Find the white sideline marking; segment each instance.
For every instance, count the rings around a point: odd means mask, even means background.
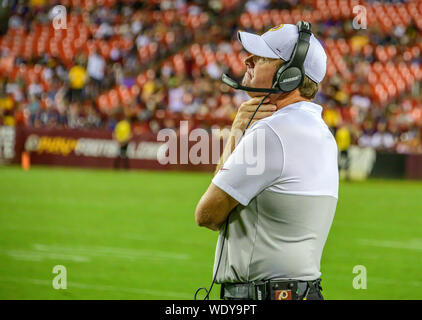
[[[78,255],[65,254],[61,253],[41,252],[26,250],[0,250],[0,252],[9,256],[17,260],[36,261],[41,261],[46,259],[71,261],[78,262],[87,262],[91,260],[87,257]]]
[[[82,247],[66,246],[35,244],[33,246],[34,250],[6,249],[0,249],[0,254],[5,254],[17,260],[40,261],[47,259],[57,259],[78,262],[88,262],[94,257],[104,257],[114,259],[121,259],[138,260],[142,259],[157,260],[189,260],[191,255],[180,253],[174,253],[162,251],[129,249],[110,247],[90,246]]]
[[[22,231],[29,231],[49,233],[58,233],[68,235],[73,235],[77,234],[103,236],[105,235],[103,232],[97,232],[89,230],[77,229],[67,229],[54,226],[54,230],[50,227],[30,226],[0,225],[0,228]],[[106,235],[128,240],[142,241],[149,242],[158,242],[156,241],[164,242],[159,239],[158,240],[154,237],[147,235],[139,233],[129,233],[125,234],[119,233],[107,233]],[[171,239],[171,243],[179,243],[191,245],[193,244],[192,241],[185,240],[182,238],[175,238]],[[214,248],[214,246],[211,247]]]
[[[33,246],[36,250],[41,251],[57,252],[73,254],[77,255],[79,254],[83,255],[96,256],[104,256],[117,258],[138,259],[146,258],[148,259],[169,260],[167,259],[180,260],[187,260],[191,257],[187,254],[166,252],[164,251],[155,251],[128,249],[123,248],[107,247],[86,246],[86,247],[48,245],[38,244],[34,244]]]
[[[122,292],[134,294],[139,295],[151,295],[161,297],[179,298],[184,299],[189,299],[193,297],[193,295],[189,295],[184,293],[168,291],[162,291],[146,289],[131,288],[119,287],[107,285],[96,285],[83,283],[73,282],[68,282],[68,289],[75,288],[102,291],[109,291]],[[18,283],[31,284],[52,287],[52,280],[47,280],[23,278],[8,278],[0,277],[0,282],[11,282]]]
[[[380,284],[385,284],[400,285],[398,284],[405,285],[418,287],[422,287],[422,282],[420,281],[412,281],[414,280],[408,281],[390,279],[375,277],[371,276],[370,279],[368,276],[368,282],[372,282]],[[345,281],[351,281],[352,277],[333,275],[327,276],[328,279],[333,279]]]
[[[379,240],[373,239],[358,239],[358,243],[362,245],[390,248],[403,249],[422,251],[422,239],[415,239],[404,241]]]

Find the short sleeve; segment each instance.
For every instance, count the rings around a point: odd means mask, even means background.
[[[269,124],[262,122],[257,122],[254,126],[250,128],[213,179],[212,183],[224,191],[240,203],[245,206],[256,196],[279,179],[282,173],[284,162],[284,157],[282,143],[279,137]]]

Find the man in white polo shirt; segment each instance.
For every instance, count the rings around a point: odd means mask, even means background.
[[[197,224],[220,232],[215,255],[214,274],[216,282],[222,284],[221,295],[223,299],[260,299],[283,300],[322,299],[320,281],[320,262],[322,253],[334,216],[338,195],[337,146],[334,138],[321,117],[322,107],[310,101],[315,95],[326,71],[326,55],[319,41],[312,35],[309,40],[309,47],[303,64],[304,80],[298,88],[290,92],[271,94],[255,114],[254,123],[236,146],[234,139],[229,139],[211,184],[198,203],[195,214]],[[247,69],[241,85],[256,88],[274,88],[274,76],[280,65],[292,59],[292,53],[298,40],[298,27],[286,24],[271,29],[261,36],[239,31],[238,37],[243,46],[251,55],[245,61]],[[263,98],[262,93],[248,92],[252,99],[241,105],[232,126],[233,133],[243,129]],[[256,162],[252,167],[250,161],[245,161],[245,152],[255,153]]]

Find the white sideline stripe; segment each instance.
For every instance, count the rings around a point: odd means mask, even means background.
[[[5,229],[23,231],[30,231],[50,233],[57,233],[69,235],[82,234],[87,235],[91,235],[104,236],[104,233],[87,230],[80,229],[72,230],[61,228],[55,226],[54,229],[48,227],[30,226],[0,225],[0,229],[4,228]],[[139,233],[129,233],[125,234],[117,233],[109,233],[106,235],[113,236],[123,239],[139,241],[152,242],[157,242],[157,239],[154,237]],[[185,244],[192,245],[192,241],[188,241],[181,238],[174,238],[170,240],[174,243],[180,243]],[[216,246],[212,246],[213,249]]]
[[[367,281],[368,284],[372,283],[370,282],[381,284],[387,284],[398,285],[398,284],[418,287],[422,287],[422,282],[420,281],[407,281],[391,279],[390,279],[368,276]],[[353,278],[352,276],[350,277],[344,276],[330,275],[332,276],[327,276],[327,278],[332,279],[348,281],[352,282]]]
[[[168,291],[162,291],[146,289],[129,288],[112,286],[108,285],[97,285],[68,281],[68,290],[74,288],[102,291],[109,291],[122,292],[143,295],[151,295],[161,297],[169,297],[176,298],[189,299],[194,296],[183,293]],[[47,280],[23,278],[6,278],[0,277],[0,282],[10,282],[28,284],[28,283],[36,285],[44,286],[48,286],[52,288],[52,280]]]
[[[137,250],[111,247],[103,247],[89,246],[85,247],[61,246],[54,245],[34,244],[33,246],[35,250],[41,251],[58,252],[63,253],[87,255],[114,257],[133,259],[146,258],[153,259],[166,260],[170,259],[179,260],[186,260],[190,259],[190,255],[186,254],[175,253],[160,251]]]
[[[414,239],[406,241],[396,241],[386,240],[366,239],[358,239],[358,243],[362,245],[390,248],[400,249],[404,249],[422,251],[422,239]]]
[[[64,260],[78,262],[87,262],[91,260],[90,258],[84,256],[67,254],[59,253],[45,252],[41,252],[25,250],[0,250],[0,253],[5,254],[17,260],[36,261],[41,261],[46,259],[59,260]]]

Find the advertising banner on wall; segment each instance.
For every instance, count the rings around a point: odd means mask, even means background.
[[[30,128],[26,127],[19,128],[5,127],[0,127],[0,156],[3,161],[19,162],[22,152],[28,152],[32,164],[66,166],[112,168],[116,159],[120,153],[120,144],[112,138],[112,132],[105,130],[95,130]],[[203,145],[202,152],[206,157],[199,157],[199,161],[195,161],[198,157],[188,157],[184,162],[183,155],[193,151],[198,143],[179,136],[162,136],[160,142],[156,135],[150,135],[136,136],[132,138],[127,147],[127,156],[130,168],[168,170],[188,170],[211,171],[214,167],[213,160],[210,155],[213,144],[217,143],[220,151],[222,145],[219,140],[207,137],[208,141],[201,141]],[[169,157],[169,151],[176,155],[176,161],[171,161],[173,157]]]

